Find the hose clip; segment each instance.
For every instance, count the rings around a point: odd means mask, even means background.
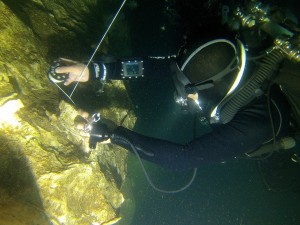
[[[98,122],[99,121],[101,117],[100,118],[100,113],[96,113],[94,114],[93,114],[87,122],[84,128],[84,132],[89,133],[91,132],[93,124]]]

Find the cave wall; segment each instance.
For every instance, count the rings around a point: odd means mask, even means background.
[[[124,201],[120,188],[126,177],[126,166],[127,152],[119,147],[108,145],[98,145],[96,150],[90,151],[85,141],[74,127],[74,120],[77,115],[77,108],[64,98],[55,86],[48,81],[47,73],[52,60],[62,56],[85,60],[93,50],[93,46],[107,25],[107,21],[118,7],[119,1],[75,0],[70,1],[56,0],[25,0],[20,2],[4,0],[0,2],[0,162],[0,224],[10,225],[37,224],[62,224],[66,225],[83,224],[114,224],[121,219],[118,214],[118,210]],[[132,106],[124,85],[120,80],[106,84],[103,95],[95,97],[91,100],[92,108],[117,124],[122,122],[124,126],[132,128],[135,122],[135,117],[130,110]],[[114,29],[119,29],[117,37],[122,39],[122,43],[129,47],[128,25],[124,18],[117,21]],[[98,52],[108,54],[112,45],[107,37]]]

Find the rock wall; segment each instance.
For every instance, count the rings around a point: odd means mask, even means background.
[[[4,0],[0,2],[0,159],[0,225],[51,224],[64,225],[107,224],[114,224],[121,219],[117,213],[124,200],[120,188],[126,177],[126,167],[127,151],[111,145],[98,145],[97,149],[91,152],[87,147],[87,143],[74,128],[74,120],[77,115],[77,108],[67,102],[54,86],[48,80],[46,75],[51,61],[60,56],[68,56],[76,58],[83,58],[89,55],[93,41],[99,38],[105,24],[105,16],[109,16],[110,9],[117,8],[119,1],[108,1],[105,5],[102,1],[26,0],[20,2]],[[131,103],[121,80],[106,84],[103,95],[91,99],[92,107],[86,107],[95,111],[100,111],[103,116],[117,123],[123,122],[124,126],[131,128],[135,122],[135,117],[130,111]],[[118,20],[115,26],[123,29],[123,34],[122,42],[128,40],[126,20]],[[107,38],[99,51],[103,53],[109,52],[109,42]],[[79,88],[78,96],[84,96],[85,88]],[[97,32],[91,33],[99,24]]]

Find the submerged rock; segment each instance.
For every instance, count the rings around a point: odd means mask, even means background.
[[[120,188],[126,177],[126,167],[127,151],[113,145],[99,145],[93,152],[87,147],[87,143],[79,134],[74,125],[74,120],[77,115],[77,108],[64,101],[56,88],[48,80],[46,75],[49,67],[49,59],[57,57],[51,49],[52,44],[47,44],[47,37],[62,39],[60,32],[64,30],[69,35],[66,40],[70,41],[72,36],[79,36],[89,29],[87,22],[82,16],[92,13],[93,6],[101,4],[97,1],[72,1],[66,4],[61,1],[32,0],[19,3],[8,1],[0,1],[0,39],[1,43],[0,54],[0,194],[0,224],[10,225],[41,224],[73,225],[108,224],[114,224],[121,219],[117,212],[124,200]],[[118,80],[105,85],[105,92],[99,97],[91,99],[93,106],[93,111],[100,111],[102,116],[114,122],[132,128],[135,122],[135,117],[130,111],[131,103],[123,83]],[[65,49],[61,46],[62,52],[69,52],[68,45]],[[74,40],[75,46],[79,43]],[[79,55],[83,53],[74,53]]]

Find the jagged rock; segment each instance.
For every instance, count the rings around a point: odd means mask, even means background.
[[[13,2],[4,0],[0,2],[0,39],[1,43],[0,54],[0,119],[7,115],[15,123],[8,123],[6,119],[0,120],[0,225],[50,224],[67,225],[113,224],[121,219],[117,212],[124,200],[120,188],[126,178],[126,165],[127,153],[124,149],[110,145],[98,145],[96,149],[91,152],[87,147],[87,143],[75,128],[74,121],[77,115],[77,108],[64,101],[56,88],[48,80],[46,75],[49,67],[49,60],[57,57],[56,53],[71,52],[70,47],[78,47],[81,43],[76,39],[91,29],[88,23],[91,18],[85,15],[93,15],[96,5],[100,8],[98,1],[64,1],[30,0],[23,2]],[[130,110],[131,104],[124,85],[121,81],[115,81],[107,84],[104,88],[104,93],[99,97],[91,98],[89,110],[101,112],[101,116],[106,119],[131,128],[135,122],[135,117]],[[74,97],[81,96],[85,89],[80,87]],[[74,55],[82,56],[81,50],[89,48],[83,46],[78,52],[74,51]],[[55,45],[60,44],[54,52],[52,40],[56,40]],[[12,106],[15,110],[8,110],[7,106]],[[67,35],[64,42],[63,34]],[[64,46],[65,41],[69,44]],[[108,50],[102,49],[103,53]]]

